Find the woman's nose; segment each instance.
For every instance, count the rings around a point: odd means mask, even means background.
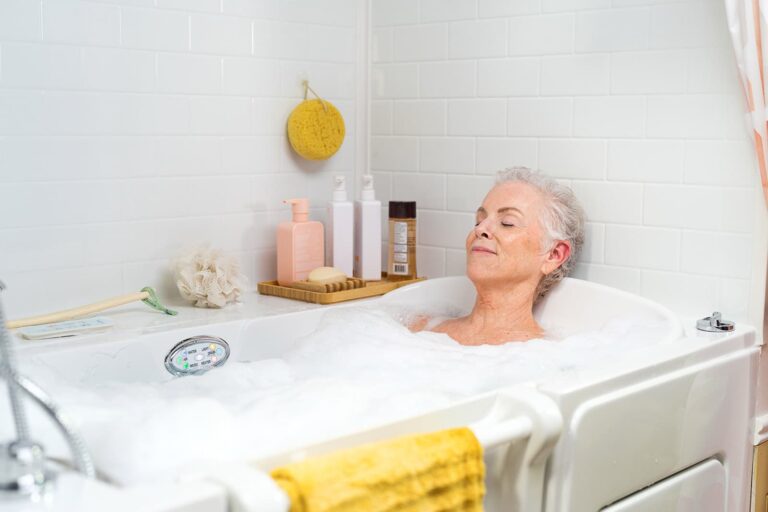
[[[489,239],[491,238],[491,234],[488,228],[488,224],[485,220],[478,223],[475,227],[475,234],[477,238],[484,238]]]

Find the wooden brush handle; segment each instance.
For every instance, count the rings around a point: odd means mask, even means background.
[[[34,325],[51,323],[69,320],[112,308],[135,301],[140,301],[149,297],[149,292],[138,292],[115,297],[87,305],[50,314],[24,318],[23,319],[8,321],[6,324],[7,328],[12,329]]]

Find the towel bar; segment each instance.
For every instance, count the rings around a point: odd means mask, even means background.
[[[487,450],[516,439],[522,439],[527,438],[532,434],[533,424],[529,418],[525,417],[520,417],[496,423],[488,424],[479,423],[469,426],[484,449]]]

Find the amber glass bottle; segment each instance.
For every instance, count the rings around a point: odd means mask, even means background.
[[[390,279],[412,279],[417,277],[416,252],[416,201],[389,201],[389,218],[388,275]]]

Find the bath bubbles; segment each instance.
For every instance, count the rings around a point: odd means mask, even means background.
[[[225,365],[202,375],[149,383],[99,379],[93,386],[42,378],[40,382],[79,425],[100,472],[121,485],[172,480],[185,471],[202,468],[214,461],[257,460],[291,449],[435,409],[484,392],[565,372],[572,372],[647,348],[656,340],[653,323],[644,318],[615,319],[598,330],[558,339],[540,339],[496,345],[462,346],[444,334],[428,332],[411,333],[403,324],[421,314],[436,318],[458,313],[450,309],[410,312],[395,308],[336,308],[326,312],[315,332],[296,341],[281,357],[247,362],[231,360]],[[35,433],[56,456],[67,457],[67,451],[53,428]]]

